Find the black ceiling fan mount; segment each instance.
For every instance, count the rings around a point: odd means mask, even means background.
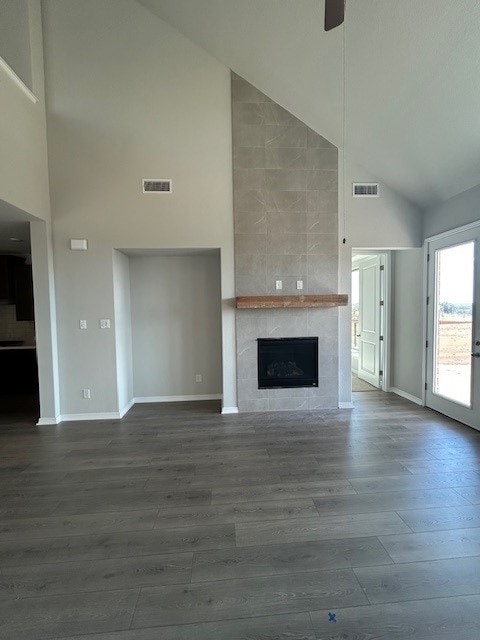
[[[325,31],[329,31],[343,24],[345,16],[345,0],[325,0]]]

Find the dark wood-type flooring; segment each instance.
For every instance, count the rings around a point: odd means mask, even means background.
[[[480,638],[480,433],[388,393],[356,393],[355,410],[220,416],[216,402],[135,406],[121,422],[74,423],[36,429],[28,418],[0,417],[1,478],[0,529],[0,638],[11,640],[261,640],[475,640]]]

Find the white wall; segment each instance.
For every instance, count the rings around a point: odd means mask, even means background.
[[[342,121],[342,51],[343,29],[334,29],[327,34],[323,31],[324,9],[319,0],[227,0],[139,0],[142,4],[197,43],[238,74],[337,146],[341,143]]]
[[[379,198],[352,198],[352,188],[353,182],[378,182],[378,178],[368,173],[362,167],[348,163],[346,169],[345,191],[346,203],[346,226],[345,235],[349,244],[356,248],[405,248],[420,247],[422,243],[422,211],[402,196],[391,189],[385,183],[380,183]]]
[[[133,400],[133,375],[132,342],[131,306],[130,287],[130,262],[128,257],[119,251],[113,250],[114,303],[117,385],[118,403],[120,414],[123,414]]]
[[[339,292],[351,294],[351,269],[353,249],[372,249],[379,250],[421,247],[422,243],[422,212],[407,200],[384,184],[380,182],[380,198],[352,198],[352,182],[377,182],[378,180],[359,166],[351,163],[346,163],[345,174],[340,184],[345,196],[345,207],[343,207],[343,194],[339,192]],[[351,353],[350,349],[351,339],[351,307],[339,308],[339,331],[340,335],[339,346],[339,400],[341,405],[351,403]],[[340,156],[340,169],[343,161]],[[342,238],[346,239],[345,245]]]
[[[223,381],[224,405],[236,406],[234,309],[231,120],[229,70],[132,0],[45,0],[44,21],[50,167],[59,330],[62,414],[118,412],[112,252],[115,248],[219,248],[221,255]],[[142,195],[141,177],[173,178],[173,195]],[[69,251],[69,238],[88,238],[89,251]],[[98,329],[99,318],[112,318],[112,331]],[[80,317],[88,320],[90,329],[82,332],[77,328]],[[81,388],[91,388],[91,400],[83,400]]]
[[[19,87],[4,69],[0,68],[0,199],[46,221],[50,218],[50,212],[44,95],[42,32],[40,0],[28,0],[29,16],[32,82],[33,91],[39,101],[34,103]],[[20,33],[12,32],[14,39],[24,40],[26,25],[19,25]]]
[[[438,206],[425,211],[423,233],[425,238],[454,229],[479,220],[480,218],[480,185],[472,189],[466,191],[450,199]]]
[[[135,398],[206,395],[222,394],[220,259],[218,255],[134,257],[130,258],[134,392]],[[195,383],[195,374],[202,374],[202,383]]]
[[[471,80],[478,76],[480,53],[480,3],[475,0],[348,0],[344,26],[325,33],[323,28],[324,4],[321,0],[139,0],[184,33],[319,133],[338,146],[342,146],[343,48],[345,52],[347,148],[348,155],[392,187],[423,207],[437,203],[478,183],[478,168],[480,83]]]
[[[0,55],[31,90],[32,86],[32,76],[31,59],[29,13],[28,0],[0,0]]]
[[[418,399],[422,398],[422,367],[425,351],[423,343],[423,294],[423,249],[392,251],[393,286],[391,362],[391,386]]]

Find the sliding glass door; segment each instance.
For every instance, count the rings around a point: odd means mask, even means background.
[[[427,376],[426,405],[480,430],[480,315],[478,307],[480,282],[480,258],[479,254],[480,228],[458,233],[429,243],[428,282]]]

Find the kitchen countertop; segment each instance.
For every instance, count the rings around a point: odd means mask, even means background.
[[[37,346],[33,345],[19,345],[17,346],[0,346],[0,351],[9,350],[35,350]]]

